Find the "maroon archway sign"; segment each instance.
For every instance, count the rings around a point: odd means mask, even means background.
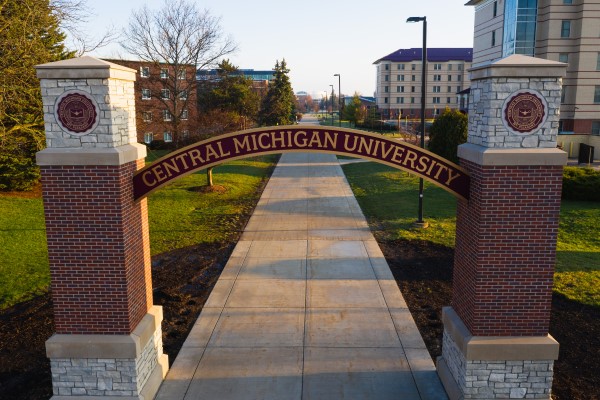
[[[317,126],[301,126],[293,125],[253,129],[227,134],[196,143],[169,154],[138,172],[133,178],[134,198],[139,199],[180,177],[228,161],[266,154],[293,152],[322,152],[353,156],[374,161],[407,171],[427,180],[460,198],[469,199],[469,177],[466,170],[448,160],[421,148],[402,141],[387,138],[381,135],[352,129]]]

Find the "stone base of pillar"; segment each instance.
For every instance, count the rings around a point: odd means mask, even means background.
[[[81,335],[55,334],[46,343],[46,350],[51,362],[53,393],[53,400],[71,400],[79,398],[91,399],[109,397],[123,399],[153,399],[168,371],[168,356],[163,354],[161,322],[163,318],[162,307],[153,306],[130,335]]]
[[[448,395],[451,400],[460,399],[550,399],[553,374],[553,363],[558,357],[559,344],[551,336],[487,337],[473,337],[460,318],[451,307],[444,307],[443,312],[444,334],[443,339],[442,356],[437,359],[437,371]]]

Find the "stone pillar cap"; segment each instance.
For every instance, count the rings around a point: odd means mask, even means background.
[[[471,72],[471,80],[483,79],[493,77],[521,77],[525,78],[540,77],[564,77],[566,73],[567,64],[561,62],[549,60],[517,54],[515,54],[499,60],[487,62],[475,65],[467,71]]]
[[[136,70],[89,56],[83,56],[77,58],[36,65],[37,77],[41,79],[80,79],[97,78],[99,79],[112,78],[128,80],[135,80]]]

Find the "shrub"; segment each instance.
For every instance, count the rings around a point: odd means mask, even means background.
[[[600,172],[591,168],[571,167],[565,167],[563,174],[562,198],[570,200],[600,201]]]
[[[457,148],[459,145],[465,143],[467,139],[468,127],[468,117],[456,110],[452,110],[447,107],[443,113],[435,120],[429,131],[430,133],[429,150],[437,154],[442,157],[452,161],[458,164]]]

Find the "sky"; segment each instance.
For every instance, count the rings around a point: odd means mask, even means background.
[[[401,48],[422,47],[422,23],[405,23],[409,16],[427,16],[427,47],[473,47],[474,8],[465,6],[466,0],[370,0],[306,0],[302,1],[268,0],[188,0],[196,2],[200,9],[207,9],[214,17],[220,17],[222,31],[236,42],[238,50],[229,56],[234,65],[246,69],[272,69],[276,61],[285,58],[290,70],[289,74],[294,92],[305,91],[315,97],[323,97],[325,91],[331,92],[331,84],[338,93],[338,78],[333,74],[341,74],[341,92],[346,95],[359,94],[372,97],[375,87],[376,71],[373,62]],[[85,28],[93,36],[99,37],[107,28],[121,32],[128,23],[131,13],[146,4],[152,9],[162,9],[165,0],[87,0],[93,14]],[[88,55],[99,57],[118,57],[133,59],[116,43]]]

